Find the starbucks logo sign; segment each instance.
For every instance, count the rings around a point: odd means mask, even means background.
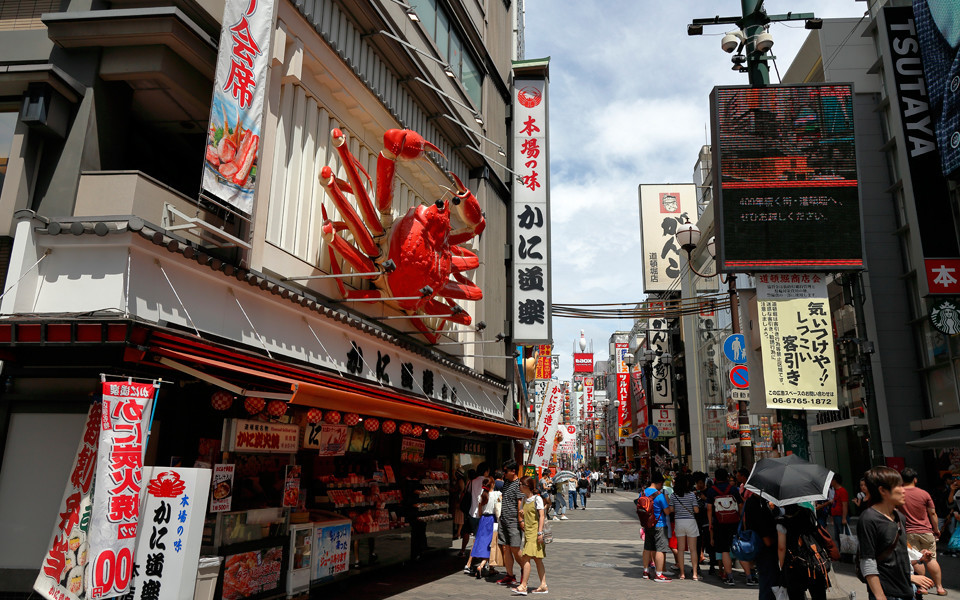
[[[960,333],[960,303],[952,299],[946,299],[938,301],[931,306],[930,316],[931,322],[935,329],[945,334],[952,335]]]

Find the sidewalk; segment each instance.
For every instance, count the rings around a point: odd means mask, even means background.
[[[546,568],[549,593],[546,597],[574,600],[589,598],[606,600],[635,599],[642,594],[669,594],[670,600],[698,600],[705,596],[722,600],[740,600],[757,597],[757,588],[744,586],[742,573],[736,573],[738,585],[734,587],[721,586],[719,578],[707,576],[699,583],[689,579],[689,563],[687,567],[687,580],[677,580],[664,584],[642,580],[642,545],[633,502],[638,492],[621,490],[613,494],[594,494],[588,501],[586,510],[568,510],[569,521],[551,521],[555,540],[547,548]],[[467,576],[462,570],[466,561],[455,556],[459,546],[452,545],[446,553],[401,567],[385,570],[364,581],[347,580],[341,584],[322,588],[315,593],[317,598],[348,598],[352,600],[374,600],[387,599],[410,600],[511,598],[509,588]],[[852,564],[841,564],[833,575],[834,587],[828,591],[828,598],[848,598],[853,590],[860,600],[867,600],[866,586],[856,579]],[[960,600],[960,558],[941,557],[945,585],[951,597]],[[531,577],[530,590],[539,584],[534,567]]]

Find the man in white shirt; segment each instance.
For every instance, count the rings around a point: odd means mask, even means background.
[[[489,476],[490,472],[489,465],[485,462],[481,462],[476,469],[476,477],[471,481],[469,489],[471,500],[471,506],[469,514],[471,525],[471,531],[476,534],[480,516],[478,512],[479,498],[483,490],[483,482],[484,478]]]

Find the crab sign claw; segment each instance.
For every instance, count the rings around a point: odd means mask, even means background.
[[[392,208],[393,196],[393,189],[396,161],[401,160],[415,160],[424,157],[424,153],[428,150],[444,156],[438,147],[425,139],[417,133],[411,130],[389,129],[384,134],[384,147],[378,158],[377,169],[377,186],[376,193],[378,210],[382,213],[388,212]]]
[[[465,226],[450,233],[450,244],[459,244],[481,234],[485,228],[485,219],[478,200],[472,193],[454,173],[447,172],[456,182],[457,190],[451,201],[454,206],[454,211]]]

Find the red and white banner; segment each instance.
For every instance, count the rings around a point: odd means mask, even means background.
[[[594,419],[594,378],[590,377],[584,379],[584,392],[585,418],[591,421]]]
[[[141,492],[143,485],[143,462],[152,407],[158,384],[133,382],[104,382],[96,476],[96,487],[89,533],[90,576],[85,583],[88,596],[92,599],[116,596],[127,593],[132,578],[135,545],[140,518]]]
[[[573,353],[574,371],[576,373],[593,373],[593,355],[590,353]]]
[[[564,392],[562,385],[557,382],[552,382],[547,396],[543,404],[540,420],[538,424],[536,443],[533,449],[530,465],[544,469],[548,468],[557,435]]]
[[[92,508],[92,495],[101,420],[101,402],[95,402],[89,407],[87,419],[59,508],[51,540],[33,589],[47,600],[82,600],[86,599],[85,578],[85,569],[88,559],[87,535]]]
[[[252,213],[254,191],[258,172],[264,104],[270,59],[273,23],[273,0],[226,0],[217,60],[211,114],[208,127],[202,186],[209,193],[248,214]]]
[[[162,467],[145,467],[144,474],[146,499],[143,513],[144,521],[137,540],[135,559],[138,567],[131,584],[132,600],[185,600],[193,598],[197,575],[207,496],[211,480],[211,470]]]
[[[626,362],[625,356],[628,352],[629,344],[624,342],[615,343],[616,388],[616,396],[618,403],[618,438],[624,438],[632,433],[631,428],[629,393],[629,367]]]
[[[552,345],[538,345],[535,375],[535,379],[542,380],[548,380],[552,378]]]

